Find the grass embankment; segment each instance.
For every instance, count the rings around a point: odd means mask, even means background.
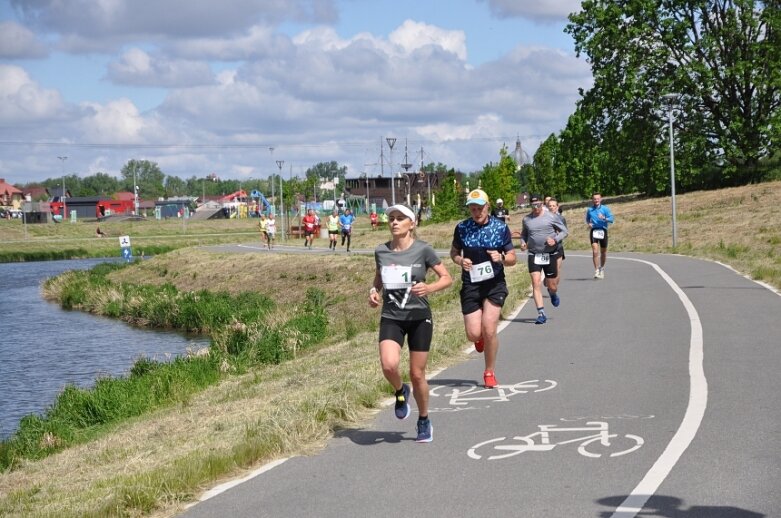
[[[23,224],[21,219],[4,220],[0,221],[0,240],[3,244],[0,254],[0,262],[12,262],[120,256],[119,236],[130,236],[134,255],[155,255],[183,247],[249,241],[257,236],[257,220],[159,220],[134,221],[109,220],[101,222],[82,220],[72,223]],[[96,237],[97,226],[108,235],[104,238]]]
[[[206,289],[238,296],[243,293],[262,293],[275,302],[275,319],[286,322],[305,299],[308,287],[323,289],[329,336],[315,348],[279,365],[255,365],[242,372],[221,372],[221,382],[187,395],[145,414],[102,427],[94,439],[38,461],[22,461],[15,470],[0,474],[0,514],[34,516],[169,515],[221,477],[235,475],[247,468],[281,456],[315,451],[335,428],[358,424],[389,391],[377,367],[376,347],[377,311],[368,309],[365,301],[374,266],[371,256],[252,254],[214,254],[199,249],[173,252],[110,274],[111,282],[157,286],[172,285],[180,294]],[[720,260],[779,289],[781,285],[781,182],[678,196],[678,253]],[[611,231],[611,251],[671,252],[669,198],[611,205],[618,223]],[[436,326],[432,368],[461,360],[464,341],[456,287],[432,297]],[[573,235],[568,240],[569,250],[588,250],[581,209],[565,212]],[[529,283],[524,266],[512,268],[509,310],[523,300]],[[453,224],[423,226],[420,236],[438,248],[448,248]],[[370,249],[388,234],[371,232],[364,221],[356,229],[352,247]],[[512,228],[519,227],[521,213],[513,213]]]

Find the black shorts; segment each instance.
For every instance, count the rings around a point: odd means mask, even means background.
[[[509,292],[506,283],[503,278],[501,281],[490,281],[476,284],[464,283],[461,288],[460,295],[462,314],[466,315],[482,309],[483,303],[486,299],[495,305],[502,307]]]
[[[558,274],[558,250],[557,252],[551,253],[549,257],[549,264],[543,265],[535,264],[534,259],[535,255],[533,253],[529,253],[527,263],[529,272],[544,272],[546,278],[548,277],[555,278]]]
[[[337,235],[339,234],[339,230],[329,230],[328,233],[330,235]]]
[[[306,230],[305,228],[304,232],[304,236],[306,237],[313,236],[315,232],[314,230]]]
[[[407,337],[407,341],[410,351],[423,352],[429,352],[433,335],[433,324],[431,318],[420,320],[398,320],[382,317],[380,322],[379,341],[391,340],[403,347],[405,336]]]
[[[596,230],[600,230],[600,229],[593,229],[593,227],[590,231],[590,241],[593,245],[593,243],[599,243],[600,247],[604,249],[608,247],[608,233],[607,229],[601,229],[604,230],[604,238],[600,239],[593,238],[593,231]]]
[[[341,232],[343,235],[347,236],[351,234],[351,229],[342,229]]]

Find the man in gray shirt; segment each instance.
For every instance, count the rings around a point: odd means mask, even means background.
[[[551,301],[554,307],[560,306],[560,298],[557,292],[558,286],[558,272],[557,263],[558,245],[567,235],[567,229],[559,216],[545,210],[542,200],[538,195],[532,195],[531,200],[532,212],[523,218],[521,237],[521,250],[528,250],[528,268],[531,278],[533,290],[533,296],[538,313],[535,324],[544,324],[547,320],[544,310],[543,299],[541,291],[542,285],[542,275],[544,274],[547,281],[547,286]]]

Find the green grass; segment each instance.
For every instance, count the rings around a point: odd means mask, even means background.
[[[304,304],[285,322],[268,322],[266,317],[275,305],[269,298],[255,292],[242,292],[236,295],[205,291],[180,293],[171,283],[160,287],[109,282],[106,277],[109,273],[126,268],[127,264],[101,264],[88,271],[70,271],[45,283],[48,296],[58,298],[64,308],[84,310],[154,327],[212,334],[213,343],[208,355],[200,357],[178,357],[168,364],[140,358],[125,378],[100,378],[90,390],[67,385],[43,416],[29,415],[22,419],[16,433],[8,440],[0,443],[0,470],[15,468],[21,459],[39,459],[67,447],[87,441],[105,432],[105,427],[171,404],[185,402],[189,396],[219,381],[225,371],[243,372],[258,364],[276,364],[295,358],[298,353],[319,344],[324,339],[327,320],[324,309],[325,296],[319,289],[309,288]]]

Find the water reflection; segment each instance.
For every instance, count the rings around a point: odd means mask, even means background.
[[[15,431],[21,416],[32,413],[40,413],[48,407],[65,385],[69,383],[84,387],[90,387],[98,376],[126,374],[137,358],[144,356],[163,361],[185,352],[188,347],[196,348],[207,347],[210,341],[204,337],[188,337],[172,332],[153,331],[135,328],[116,320],[94,316],[76,311],[64,311],[58,305],[47,302],[41,296],[40,285],[43,280],[67,270],[89,268],[105,260],[82,260],[0,264],[0,439],[5,439]]]

